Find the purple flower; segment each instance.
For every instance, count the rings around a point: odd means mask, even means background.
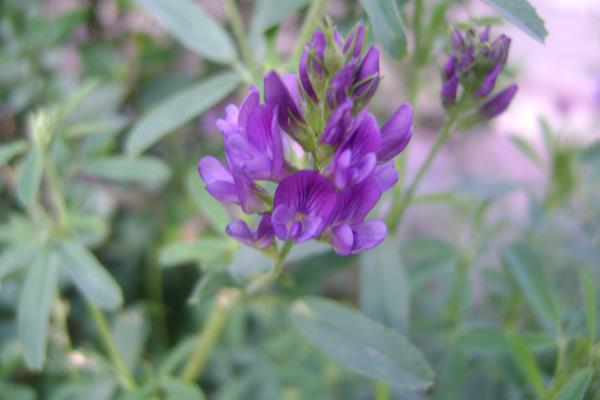
[[[377,153],[380,148],[381,142],[381,135],[375,119],[370,113],[360,115],[361,120],[356,122],[356,127],[346,140],[337,150],[332,160],[325,170],[331,177],[336,187],[341,190],[345,189],[348,185],[358,184],[373,172],[377,163]]]
[[[352,50],[352,57],[357,58],[361,55],[365,32],[365,27],[363,23],[358,23],[354,29],[350,32],[345,42],[344,41],[343,52],[348,54],[348,51]]]
[[[266,74],[264,79],[265,95],[265,103],[273,107],[277,107],[279,123],[287,133],[292,133],[298,130],[298,123],[304,122],[299,107],[299,97],[297,88],[296,79],[294,74],[286,74],[283,79],[275,71],[271,71]]]
[[[240,107],[239,111],[233,106],[226,108],[226,120],[218,120],[219,127],[223,133],[228,164],[237,170],[241,171],[253,180],[272,180],[277,181],[283,178],[285,172],[282,137],[277,118],[277,109],[272,106],[259,104],[259,93],[255,87],[251,87],[250,92]]]
[[[457,92],[458,87],[459,83],[458,77],[454,76],[442,83],[441,95],[442,103],[445,105],[451,105],[456,102]]]
[[[361,184],[353,186],[346,190],[338,193],[335,208],[331,217],[330,242],[338,255],[349,255],[368,250],[383,241],[387,232],[386,225],[380,221],[364,221],[368,214],[378,201],[381,196],[381,191],[377,182],[373,179],[366,179]]]
[[[488,119],[491,119],[497,116],[506,110],[510,104],[518,89],[518,87],[516,84],[512,84],[501,91],[495,95],[487,101],[480,107],[479,112],[481,115]]]
[[[377,165],[373,173],[372,177],[376,180],[382,193],[392,188],[399,179],[398,174],[395,168],[393,161],[389,161],[384,163]]]
[[[342,143],[346,138],[349,133],[353,131],[356,118],[352,116],[353,103],[349,100],[345,100],[339,107],[337,107],[330,117],[324,129],[321,139],[321,143],[324,143],[336,146]]]
[[[260,199],[259,194],[266,194],[266,192],[257,186],[246,176],[238,171],[232,172],[223,166],[219,160],[211,156],[206,156],[199,160],[198,165],[199,174],[206,184],[205,188],[210,194],[218,200],[224,203],[231,203],[240,205],[245,213],[251,213],[264,211],[266,207],[263,201]]]
[[[408,104],[404,102],[380,129],[381,135],[381,147],[377,153],[377,157],[380,162],[385,162],[391,160],[406,148],[412,136],[412,126],[413,112],[412,107]]]
[[[336,203],[336,192],[331,182],[316,171],[303,170],[286,177],[279,185],[276,190],[274,200],[274,206],[271,220],[275,234],[280,240],[291,240],[298,244],[319,236],[325,228],[331,213]]]
[[[325,73],[324,60],[324,56],[327,40],[325,33],[320,30],[316,30],[311,39],[306,45],[299,64],[299,75],[300,81],[306,93],[313,101],[318,102],[317,96],[312,85],[310,76],[313,74],[319,77],[323,77]]]
[[[226,232],[232,237],[247,245],[259,248],[264,248],[270,246],[274,239],[274,233],[271,221],[270,215],[266,214],[262,214],[260,221],[256,230],[251,230],[245,221],[237,220],[231,221],[226,228]]]

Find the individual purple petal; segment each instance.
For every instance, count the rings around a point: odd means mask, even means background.
[[[353,223],[362,222],[381,197],[381,191],[378,182],[373,178],[369,178],[358,184],[338,193],[337,196],[335,210],[331,216],[332,224],[343,223]]]
[[[239,220],[233,220],[227,225],[226,229],[226,233],[232,237],[245,244],[249,246],[253,246],[255,242],[255,237],[253,233],[250,229],[245,221]]]
[[[316,171],[299,171],[283,179],[276,190],[274,200],[274,208],[271,220],[276,236],[282,240],[293,240],[297,242],[305,241],[318,236],[323,231],[336,202],[336,191],[330,182]]]
[[[252,214],[254,213],[266,211],[266,206],[259,196],[259,195],[267,195],[267,193],[253,182],[242,172],[234,170],[232,171],[233,181],[237,194],[238,202],[244,212],[248,214]]]
[[[455,76],[456,72],[456,58],[452,55],[448,60],[444,66],[444,73],[443,75],[445,80],[449,79],[454,76]]]
[[[365,34],[365,27],[363,23],[359,22],[355,28],[351,31],[346,40],[343,48],[343,52],[346,53],[350,50],[352,50],[352,57],[359,57],[361,53]]]
[[[264,248],[270,246],[274,239],[274,232],[271,220],[271,216],[267,214],[263,214],[260,221],[255,235],[256,237],[256,246],[259,248]]]
[[[380,129],[381,135],[381,146],[377,156],[379,161],[389,161],[405,149],[411,139],[412,133],[412,127],[413,111],[411,106],[407,103],[403,103],[390,118]]]
[[[479,110],[479,113],[489,120],[497,116],[506,110],[510,104],[518,89],[518,87],[516,84],[512,84],[501,91],[495,95],[482,105]]]
[[[482,33],[480,34],[479,38],[480,42],[487,42],[489,39],[491,26],[486,26]]]
[[[465,51],[462,55],[457,69],[460,73],[465,71],[473,64],[474,60],[474,46],[470,45]]]
[[[354,94],[355,98],[362,98],[368,100],[373,96],[377,89],[379,82],[379,51],[376,46],[371,46],[367,51],[358,69],[355,81],[358,85],[355,89]]]
[[[294,93],[290,93],[288,88],[280,76],[274,71],[270,71],[265,76],[264,82],[265,92],[265,103],[274,107],[277,107],[279,124],[288,132],[294,132],[297,128],[297,121],[303,121],[301,114],[296,101],[294,99]],[[286,75],[286,81],[289,85],[289,75]],[[297,84],[296,86],[296,100],[297,98]]]
[[[239,115],[237,121],[241,134],[245,137],[247,137],[247,129],[248,121],[249,117],[260,104],[260,94],[257,88],[253,85],[252,85],[247,96],[242,102],[239,111]]]
[[[491,57],[493,61],[501,64],[505,64],[507,60],[510,47],[511,43],[511,39],[506,35],[502,34],[496,38],[492,44],[492,55]]]
[[[330,107],[334,109],[345,100],[354,82],[354,77],[355,63],[352,61],[342,67],[334,76],[331,81],[327,91],[327,99]]]
[[[455,50],[461,50],[464,46],[465,45],[464,38],[460,30],[456,29],[453,29],[451,33],[451,37],[452,45]]]
[[[343,256],[352,255],[352,248],[354,240],[354,234],[349,224],[341,224],[336,226],[331,229],[331,235],[329,241],[333,247],[337,255]]]
[[[372,176],[377,182],[381,191],[384,192],[392,188],[399,179],[398,174],[394,165],[393,161],[388,161],[388,162],[378,165],[375,169]]]
[[[218,200],[225,203],[238,203],[238,197],[232,174],[223,166],[219,160],[211,156],[206,156],[199,160],[198,165],[199,174],[206,184],[206,190],[214,197]]]
[[[361,223],[352,225],[352,229],[354,238],[352,252],[354,254],[366,251],[376,246],[384,240],[387,233],[387,227],[382,221],[367,221]]]
[[[305,50],[302,55],[299,64],[299,68],[298,72],[301,84],[304,89],[306,93],[314,102],[318,102],[318,99],[311,82],[310,78],[309,67],[309,63],[312,63],[311,57],[309,54],[308,50]]]
[[[216,122],[217,127],[222,133],[225,138],[232,134],[239,133],[238,122],[239,111],[237,107],[233,104],[229,104],[225,109],[225,119],[218,119]]]
[[[265,153],[255,146],[247,139],[238,134],[230,136],[225,143],[225,148],[228,162],[236,168],[242,171],[252,179],[259,180],[268,180],[271,175],[271,162]]]
[[[349,100],[345,100],[340,106],[336,108],[328,120],[321,137],[321,142],[336,146],[343,142],[353,129],[354,122],[354,118],[352,115],[352,111],[353,103]]]
[[[503,64],[498,64],[485,76],[480,85],[475,92],[475,96],[483,97],[487,96],[493,89],[495,85],[497,79],[499,75],[503,68]]]
[[[441,95],[442,103],[445,105],[450,105],[456,102],[457,91],[459,82],[458,77],[454,76],[442,83]]]

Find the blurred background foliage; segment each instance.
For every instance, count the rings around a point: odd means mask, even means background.
[[[195,170],[198,158],[207,154],[222,155],[222,145],[215,123],[227,101],[239,100],[249,83],[259,84],[264,70],[292,70],[299,56],[297,39],[306,38],[324,12],[345,32],[359,19],[371,20],[370,38],[386,50],[384,87],[371,110],[380,116],[407,98],[417,106],[415,140],[406,168],[410,178],[415,159],[444,116],[438,100],[439,74],[450,27],[460,23],[500,26],[501,20],[493,10],[465,0],[342,1],[268,0],[245,1],[89,0],[3,0],[0,7],[0,398],[12,399],[218,399],[600,399],[600,347],[597,341],[596,294],[600,273],[600,146],[590,131],[584,140],[570,138],[568,124],[553,125],[541,115],[537,131],[513,134],[498,152],[506,152],[505,164],[516,164],[541,179],[478,175],[455,168],[430,177],[397,234],[369,254],[343,258],[320,246],[298,247],[290,257],[285,276],[270,291],[237,301],[230,291],[272,264],[263,255],[241,247],[225,235],[224,227],[236,210],[225,211],[205,192]],[[396,366],[403,372],[403,359],[342,359],[322,322],[308,318],[301,307],[312,307],[319,317],[350,329],[338,338],[351,352],[365,344],[356,326],[377,321],[389,331],[402,333],[420,350],[433,368],[406,379],[420,390],[394,384]],[[214,308],[222,314],[224,326],[198,378],[185,374],[185,365]],[[540,40],[546,31],[530,12],[511,14],[510,8],[521,1],[487,2]],[[489,125],[457,134],[493,141]],[[470,157],[456,138],[447,157]],[[378,362],[390,369],[390,376],[377,372]],[[510,70],[519,81],[519,59]],[[348,307],[331,304],[316,295],[334,299]]]

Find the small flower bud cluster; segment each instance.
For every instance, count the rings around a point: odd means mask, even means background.
[[[380,126],[367,107],[380,82],[379,51],[374,45],[363,51],[365,28],[359,23],[344,40],[334,27],[329,26],[315,32],[306,46],[299,64],[298,74],[280,74],[271,70],[264,77],[264,100],[253,86],[239,108],[233,105],[227,106],[225,118],[216,123],[224,138],[226,164],[211,156],[199,160],[199,172],[209,192],[221,202],[238,204],[246,214],[259,214],[257,228],[251,228],[244,220],[234,220],[227,227],[227,233],[247,245],[263,248],[271,246],[275,238],[298,243],[313,239],[330,242],[338,255],[349,255],[372,248],[385,238],[387,231],[384,222],[365,219],[384,192],[393,186],[398,178],[392,160],[407,146],[412,134],[412,108],[407,104],[402,104],[386,123]]]

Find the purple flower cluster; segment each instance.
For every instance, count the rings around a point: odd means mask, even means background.
[[[365,219],[386,190],[390,189],[398,179],[392,160],[407,146],[412,134],[412,108],[404,103],[381,127],[366,106],[380,83],[378,48],[372,46],[363,52],[364,26],[359,23],[344,40],[333,26],[316,31],[306,45],[297,74],[279,74],[271,70],[264,77],[264,102],[254,86],[239,107],[228,105],[224,119],[218,121],[217,126],[223,134],[226,160],[224,164],[214,157],[206,156],[199,161],[199,171],[209,193],[223,203],[237,203],[246,214],[259,214],[259,222],[254,230],[243,220],[234,220],[227,227],[227,234],[248,245],[263,248],[271,246],[275,238],[300,243],[313,239],[328,241],[339,255],[348,255],[367,250],[379,244],[385,237],[387,230],[384,222]]]
[[[490,36],[490,28],[488,27],[478,36],[473,29],[469,29],[465,35],[458,29],[453,30],[451,34],[452,51],[443,69],[443,82],[441,92],[442,103],[449,108],[457,102],[458,89],[461,85],[464,93],[472,94],[475,99],[481,99],[485,100],[479,108],[479,114],[485,118],[490,119],[504,112],[508,107],[518,89],[517,85],[513,83],[486,100],[494,88],[497,80],[506,65],[511,42],[510,38],[503,34],[491,41]]]

